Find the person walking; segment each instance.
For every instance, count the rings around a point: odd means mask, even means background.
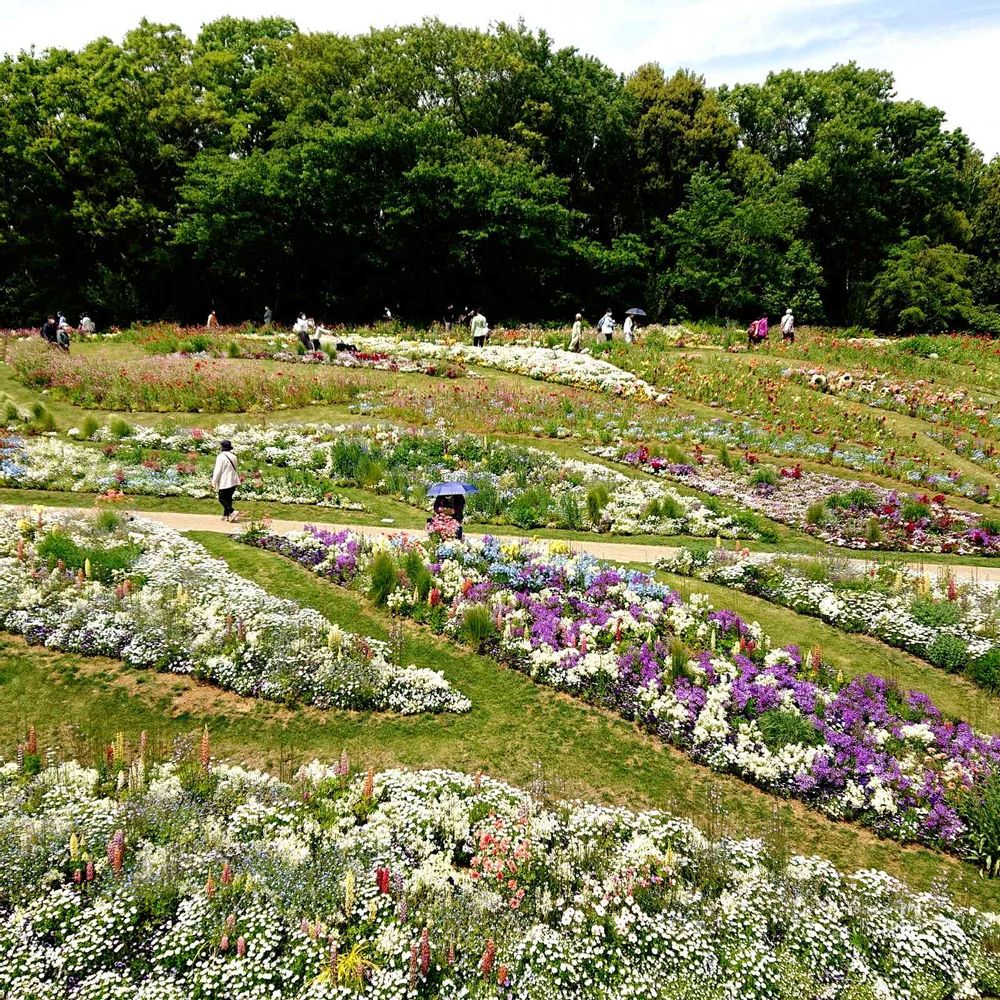
[[[485,342],[489,334],[489,330],[487,320],[481,311],[477,310],[471,321],[470,327],[473,346],[481,348],[485,346]]]
[[[598,322],[598,329],[604,335],[605,343],[611,343],[613,339],[613,334],[615,326],[615,322],[612,316],[610,307]]]
[[[219,502],[223,509],[222,520],[227,521],[234,521],[240,515],[233,507],[233,499],[235,491],[241,482],[237,459],[232,449],[232,442],[226,439],[220,442],[220,451],[216,461],[212,477],[212,485],[217,490]]]
[[[89,314],[84,314],[81,318],[79,328],[80,332],[87,334],[93,334],[96,328],[95,324]]]
[[[568,349],[572,352],[578,352],[581,350],[582,338],[582,315],[577,313],[573,324],[571,337]]]
[[[768,338],[768,320],[766,315],[752,322],[748,328],[748,345],[752,348],[757,346]]]
[[[209,329],[216,329],[219,325],[219,323],[216,312],[213,308],[209,314],[207,319],[206,326]]]
[[[634,320],[632,315],[627,315],[623,325],[623,331],[624,339],[626,344],[632,344],[633,340]]]
[[[794,343],[795,335],[795,327],[794,316],[791,308],[789,307],[782,318],[780,324],[781,333],[783,342]]]
[[[264,309],[263,318],[263,326],[268,326],[272,324],[273,318],[273,313],[271,307],[267,304]]]

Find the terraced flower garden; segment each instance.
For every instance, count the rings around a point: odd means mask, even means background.
[[[508,330],[480,353],[439,331],[337,330],[313,353],[277,330],[188,331],[161,324],[75,345],[69,358],[15,338],[0,373],[6,427],[0,447],[0,916],[0,995],[79,998],[282,997],[687,997],[944,998],[1000,995],[1000,512],[995,406],[1000,360],[990,341],[953,337],[850,342],[820,329],[749,354],[725,330],[648,330],[641,344],[566,353],[562,333]],[[223,525],[209,483],[223,437],[232,440],[246,479],[237,492],[246,527]],[[471,482],[464,543],[441,521],[428,536],[428,485],[442,479]]]

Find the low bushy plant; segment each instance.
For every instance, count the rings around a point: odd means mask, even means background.
[[[937,636],[928,649],[927,658],[934,665],[953,673],[962,672],[968,663],[968,646],[964,640],[948,633],[942,633]]]

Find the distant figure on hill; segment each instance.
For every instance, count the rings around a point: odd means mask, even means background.
[[[43,324],[40,330],[41,337],[48,343],[55,344],[57,341],[57,336],[58,326],[55,317],[50,315]]]
[[[485,346],[485,342],[489,335],[489,329],[487,321],[481,311],[477,310],[471,321],[470,327],[473,345],[481,348]]]
[[[227,521],[234,520],[239,516],[233,507],[233,499],[235,490],[241,482],[236,456],[233,454],[231,441],[227,439],[221,442],[212,477],[212,484],[218,493],[218,498],[223,510],[222,520]]]
[[[623,331],[624,339],[626,344],[632,344],[633,340],[634,320],[632,315],[627,315],[623,325]]]
[[[780,324],[782,338],[784,342],[794,343],[795,335],[795,327],[794,316],[791,308],[789,307],[782,318]]]
[[[613,335],[615,327],[615,322],[612,316],[611,310],[609,307],[598,323],[598,329],[603,335],[606,343],[611,343],[613,339]]]
[[[209,329],[216,329],[219,325],[219,323],[216,312],[213,308],[210,312],[207,319],[206,326]]]
[[[94,321],[85,313],[81,318],[79,328],[80,332],[87,334],[91,334],[95,332],[96,327]]]
[[[582,315],[577,313],[572,327],[572,331],[568,349],[572,352],[578,352],[581,350],[582,338]]]
[[[263,318],[263,325],[268,326],[272,324],[273,318],[273,313],[270,306],[266,305],[264,309]]]
[[[766,315],[752,322],[748,328],[748,346],[755,347],[768,338],[768,320]]]

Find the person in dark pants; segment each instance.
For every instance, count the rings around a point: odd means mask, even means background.
[[[218,492],[219,501],[223,509],[222,520],[227,521],[235,520],[240,514],[233,509],[233,499],[236,488],[240,485],[241,479],[238,469],[237,459],[232,450],[232,443],[228,440],[223,440],[220,445],[221,450],[217,458],[212,478],[212,485]]]
[[[40,333],[41,337],[47,342],[53,344],[57,343],[57,338],[58,326],[55,317],[49,316],[41,328]]]

